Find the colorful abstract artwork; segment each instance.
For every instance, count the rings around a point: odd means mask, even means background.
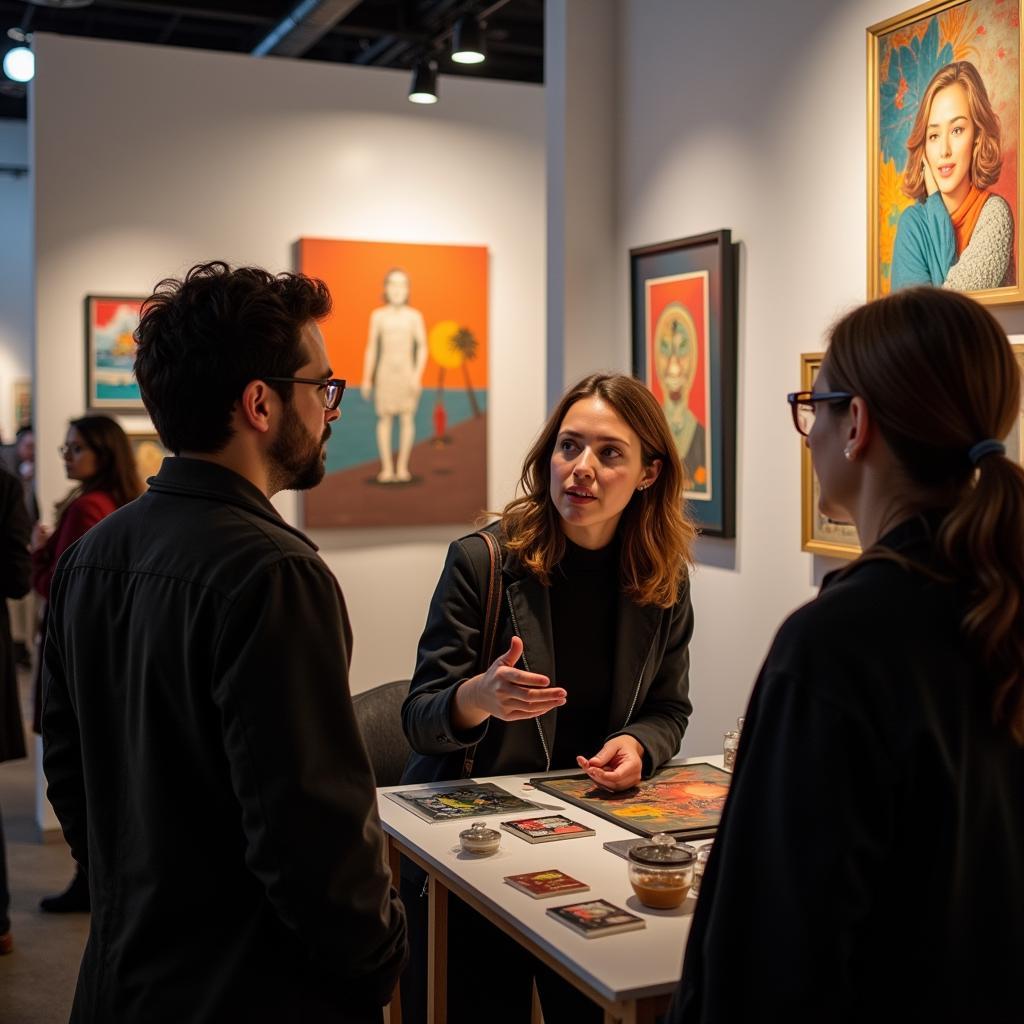
[[[713,833],[718,825],[731,778],[730,772],[707,763],[667,766],[631,790],[615,793],[596,787],[586,774],[557,778],[539,778],[530,780],[537,788],[612,821],[629,830],[644,836],[665,832],[685,835],[692,838]]]
[[[900,14],[868,29],[869,219],[868,295],[873,298],[917,283],[951,287],[989,302],[1019,301],[1024,294],[1020,285],[1020,210],[1021,66],[1020,0],[943,0]]]
[[[386,796],[424,820],[432,823],[457,820],[487,815],[537,809],[539,804],[522,799],[492,783],[474,783],[468,781],[445,786],[387,792]]]
[[[663,408],[684,473],[685,491],[691,513],[704,533],[726,537],[734,536],[735,417],[736,361],[734,253],[729,230],[631,250],[631,274],[634,372],[650,389]]]
[[[134,332],[138,326],[141,305],[144,299],[140,297],[91,296],[86,296],[86,408],[98,411],[136,411],[144,409],[140,391],[133,372],[135,353]]]
[[[486,447],[488,392],[488,255],[485,247],[313,239],[298,242],[298,266],[302,272],[326,281],[335,304],[331,316],[321,325],[334,375],[348,380],[339,421],[331,427],[325,481],[304,496],[304,525],[316,528],[472,523],[487,505]]]

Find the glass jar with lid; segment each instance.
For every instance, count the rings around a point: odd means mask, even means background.
[[[501,836],[500,832],[487,826],[485,822],[477,821],[469,828],[464,830],[459,833],[460,842],[462,851],[479,856],[488,856],[496,852],[500,846]]]
[[[695,853],[692,847],[676,843],[675,839],[667,834],[657,834],[647,843],[641,843],[631,848],[628,854],[630,882],[638,899],[647,906],[659,909],[669,909],[679,906],[687,896],[693,881]]]

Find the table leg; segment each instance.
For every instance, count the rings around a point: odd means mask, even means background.
[[[392,878],[392,884],[397,890],[401,876],[401,856],[399,848],[390,835],[387,835],[387,842],[386,855]],[[401,995],[401,983],[399,982],[396,986],[390,1002],[384,1009],[384,1024],[402,1024]]]
[[[430,877],[429,902],[428,1002],[428,1024],[445,1024],[447,1017],[447,963],[448,890],[436,875]]]
[[[655,997],[622,1003],[605,1009],[604,1024],[656,1024],[658,1017],[666,1012],[668,1007],[668,997]]]

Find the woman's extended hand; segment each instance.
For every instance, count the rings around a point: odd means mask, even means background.
[[[938,188],[934,175],[927,159],[922,159],[922,165],[925,185],[927,195],[930,196],[936,192]]]
[[[46,544],[52,534],[52,530],[48,527],[41,523],[37,523],[33,528],[31,536],[30,548],[33,552],[39,550]]]
[[[509,722],[537,717],[566,703],[566,690],[559,688],[551,688],[549,677],[515,668],[524,647],[519,636],[514,636],[508,651],[495,660],[486,672],[466,680],[456,692],[453,704],[453,725],[460,730],[472,729],[490,717]]]
[[[593,781],[603,788],[613,791],[622,791],[636,786],[640,781],[642,772],[644,748],[636,738],[627,734],[621,734],[613,737],[607,741],[598,753],[589,759],[582,756],[577,757],[577,763]]]

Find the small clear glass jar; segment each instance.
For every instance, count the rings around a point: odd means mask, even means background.
[[[723,762],[725,769],[731,772],[734,770],[737,750],[739,741],[739,731],[731,730],[725,733],[723,739]]]
[[[694,873],[693,883],[691,889],[691,893],[695,896],[699,894],[707,863],[711,850],[710,844],[700,848],[697,852]]]
[[[693,881],[695,854],[692,847],[677,844],[671,835],[660,834],[653,837],[650,843],[637,845],[630,849],[628,855],[630,882],[638,899],[645,905],[657,909],[670,909],[678,906],[685,900]]]
[[[464,830],[459,833],[461,847],[464,852],[480,856],[488,856],[494,854],[500,846],[501,836],[500,832],[487,826],[485,822],[481,821],[475,823],[469,828]]]

